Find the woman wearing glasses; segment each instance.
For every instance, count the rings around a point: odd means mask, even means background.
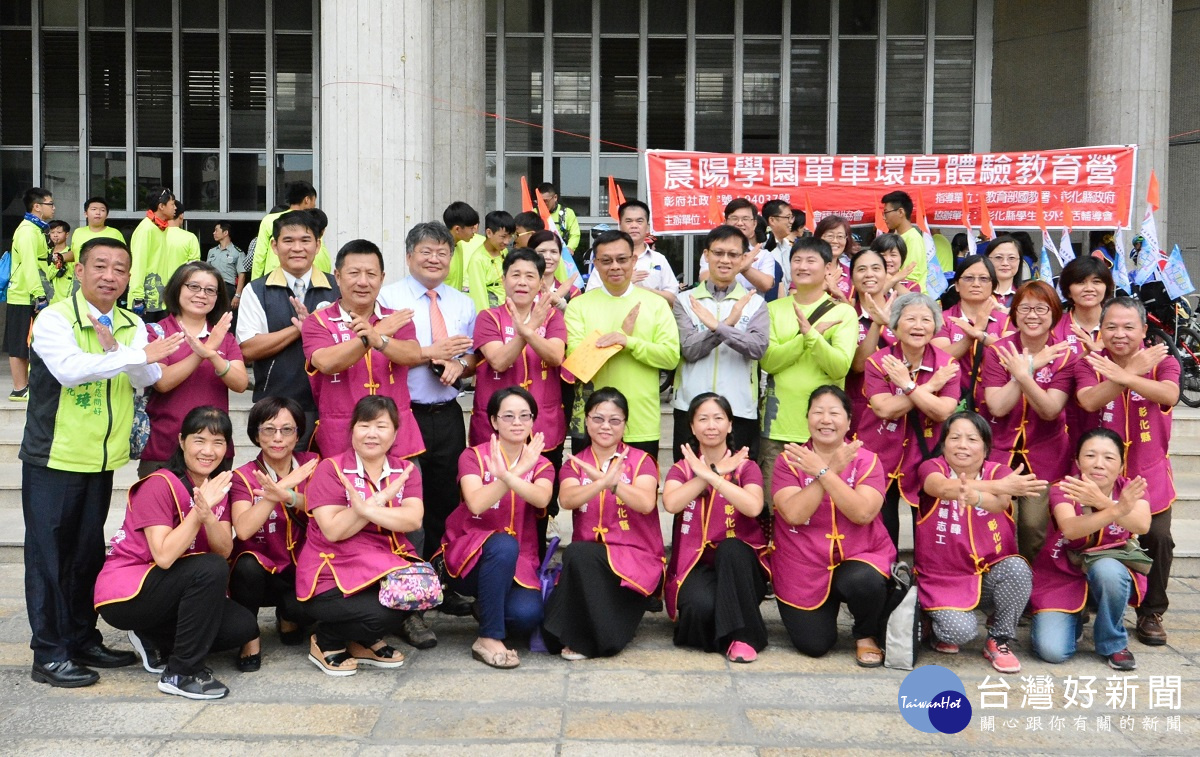
[[[150,436],[138,469],[139,478],[163,467],[178,443],[178,430],[186,413],[194,407],[209,405],[228,413],[230,391],[243,392],[248,386],[247,372],[235,336],[230,330],[232,316],[225,287],[217,270],[206,262],[194,261],[181,266],[170,279],[164,294],[168,316],[157,323],[148,324],[148,337],[150,342],[182,332],[186,343],[162,361],[162,378],[154,384],[146,405],[150,423]],[[235,453],[231,443],[226,450],[223,468],[228,471]]]
[[[943,310],[944,321],[941,329],[931,344],[960,361],[960,381],[962,398],[973,398],[985,348],[1011,333],[1008,310],[998,303],[994,295],[998,282],[996,270],[991,261],[979,254],[962,258],[956,266],[954,288],[958,301]]]
[[[999,280],[995,289],[995,297],[1000,304],[1006,307],[1011,305],[1016,291],[1021,285],[1021,268],[1022,260],[1019,242],[1014,237],[1007,235],[1001,235],[989,243],[984,254],[992,262]]]
[[[1073,357],[1069,343],[1052,339],[1052,331],[1062,315],[1059,297],[1049,284],[1032,280],[1014,294],[1012,312],[1018,332],[999,341],[986,350],[976,391],[976,400],[981,413],[990,423],[993,436],[991,459],[1015,470],[1034,474],[1041,480],[1056,481],[1067,473],[1070,463],[1070,449],[1064,431],[1066,427],[1065,405],[1073,390],[1072,370],[1066,370]],[[1047,494],[1044,490],[1036,496],[1016,498],[1019,549],[1022,555],[1032,563],[1044,541],[1049,512]]]
[[[841,301],[848,301],[852,293],[851,274],[851,257],[857,250],[857,243],[853,242],[851,227],[848,221],[842,216],[832,215],[824,218],[817,224],[813,235],[829,243],[833,253],[833,261],[838,264],[833,273],[827,275],[827,289],[834,298]]]
[[[538,403],[528,391],[515,385],[491,393],[486,410],[492,431],[489,440],[465,450],[459,458],[459,474],[462,503],[447,519],[442,551],[451,588],[463,595],[476,597],[474,613],[479,623],[479,635],[471,649],[474,658],[489,666],[503,669],[516,668],[520,662],[517,652],[505,643],[509,635],[530,633],[542,621],[542,603],[538,576],[539,556],[536,520],[550,500],[555,471],[542,454],[544,443],[542,432],[531,433],[539,416]]]
[[[300,405],[291,398],[265,397],[250,409],[246,435],[262,450],[256,458],[234,470],[229,496],[235,533],[229,589],[230,598],[257,616],[261,606],[274,606],[279,635],[284,645],[297,645],[304,640],[302,625],[304,616],[296,599],[295,584],[295,561],[304,542],[308,521],[304,491],[318,460],[317,454],[294,450],[304,432],[305,416]],[[241,672],[256,672],[261,666],[261,641],[257,637],[242,647],[236,665]]]
[[[657,592],[664,575],[664,548],[657,509],[658,473],[654,458],[623,441],[629,406],[622,392],[609,386],[592,393],[584,407],[586,429],[592,443],[565,462],[561,474],[560,505],[574,512],[572,542],[564,552],[562,572],[557,587],[546,603],[545,632],[562,647],[561,656],[569,661],[617,654],[631,641],[649,603],[648,598]]]

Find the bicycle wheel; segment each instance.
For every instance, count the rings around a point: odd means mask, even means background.
[[[1181,326],[1177,334],[1177,341],[1179,348],[1178,356],[1181,366],[1180,397],[1182,402],[1189,407],[1200,407],[1200,332],[1194,326]]]
[[[1161,327],[1150,325],[1147,331],[1147,340],[1152,344],[1164,344],[1170,353],[1181,365],[1180,400],[1191,406],[1195,406],[1184,400],[1185,395],[1184,391],[1185,379],[1188,373],[1188,362],[1192,364],[1194,373],[1195,360],[1186,358],[1179,345]]]

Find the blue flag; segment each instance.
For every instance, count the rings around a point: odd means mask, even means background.
[[[1117,229],[1114,235],[1115,256],[1114,265],[1112,273],[1116,289],[1129,293],[1133,291],[1127,261],[1122,229]]]
[[[936,246],[932,236],[928,231],[924,231],[923,236],[926,249],[927,261],[926,294],[936,299],[942,295],[948,287],[944,272],[941,267],[936,254]]]
[[[1051,265],[1049,251],[1043,246],[1040,255],[1040,259],[1038,271],[1038,276],[1040,280],[1052,286],[1054,285],[1053,276],[1053,271]]]
[[[1161,274],[1168,295],[1173,299],[1178,299],[1195,291],[1179,247],[1176,243],[1167,259],[1167,263]]]

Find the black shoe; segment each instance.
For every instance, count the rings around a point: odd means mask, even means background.
[[[158,687],[162,692],[196,700],[220,699],[226,696],[229,692],[228,688],[213,677],[208,669],[203,669],[193,675],[185,675],[168,672],[164,672],[159,680]]]
[[[413,613],[403,623],[400,635],[405,642],[414,647],[421,650],[433,648],[437,645],[437,638],[420,613]]]
[[[63,688],[76,688],[89,686],[96,683],[99,679],[98,673],[71,660],[41,664],[35,662],[32,667],[31,676],[33,681]]]
[[[10,392],[9,401],[16,402],[28,402],[28,395],[29,389],[27,385],[26,387],[20,390],[14,390]]]
[[[166,653],[133,631],[128,631],[128,637],[136,653],[140,656],[143,667],[148,672],[161,675],[165,670],[168,657]]]
[[[102,644],[97,644],[77,652],[72,658],[76,663],[94,668],[117,668],[132,665],[138,661],[138,657],[133,652],[110,649]]]
[[[256,672],[260,670],[261,666],[261,653],[255,653],[247,656],[239,656],[236,661],[236,667],[241,672]]]
[[[446,590],[443,601],[437,608],[442,614],[460,617],[465,617],[472,614],[473,599],[469,598],[452,591]]]
[[[302,624],[297,624],[296,628],[290,631],[286,631],[282,630],[282,619],[278,609],[276,609],[275,616],[277,624],[278,633],[281,643],[286,646],[296,646],[305,643],[308,639],[308,634]]]

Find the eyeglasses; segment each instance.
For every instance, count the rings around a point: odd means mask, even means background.
[[[989,283],[991,282],[991,278],[987,276],[966,276],[958,278],[958,281],[965,284],[978,284]]]
[[[415,253],[417,257],[425,259],[433,259],[445,261],[450,260],[452,256],[452,253],[444,250],[417,250]]]
[[[824,241],[831,242],[845,242],[847,239],[846,235],[842,234],[838,235],[832,234],[826,234],[821,237]]]
[[[737,215],[726,217],[726,221],[730,224],[748,223],[752,223],[756,220],[753,216]]]
[[[496,417],[503,423],[511,425],[518,422],[524,424],[530,422],[533,418],[532,414],[527,412],[517,415],[506,413]]]
[[[602,427],[606,425],[614,428],[622,426],[626,422],[624,418],[616,417],[607,417],[596,415],[591,415],[587,417],[588,422],[598,427]]]
[[[55,202],[51,200],[49,201],[40,201],[35,204],[50,206],[54,206]]]
[[[519,239],[536,233],[535,231],[529,230],[527,231],[523,231],[515,234],[515,237]]]
[[[709,256],[715,259],[730,259],[732,260],[740,258],[745,254],[741,251],[730,251],[710,249],[706,251]]]
[[[892,208],[890,209],[886,209],[883,211],[883,215],[886,215],[891,213],[898,212],[902,210],[902,208]]]
[[[1032,313],[1042,316],[1047,315],[1051,312],[1050,306],[1045,304],[1038,304],[1032,305],[1026,304],[1022,304],[1015,309],[1018,314],[1025,315]]]
[[[785,220],[789,222],[793,221],[795,217],[794,214],[789,214],[785,215],[773,215],[769,218],[776,219],[780,219]]]
[[[218,294],[218,289],[214,287],[204,287],[193,282],[188,282],[183,285],[191,292],[197,294],[202,293],[208,297],[214,297]]]
[[[261,426],[259,429],[259,435],[268,438],[272,438],[278,434],[285,438],[289,438],[297,434],[297,426],[291,426],[277,427],[269,426]]]
[[[595,261],[598,266],[607,266],[616,265],[623,266],[629,264],[633,257],[628,255],[614,258],[597,258]]]

